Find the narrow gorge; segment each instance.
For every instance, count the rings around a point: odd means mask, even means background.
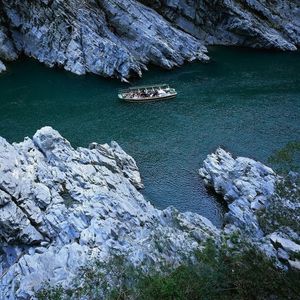
[[[300,51],[300,0],[0,0],[0,300],[285,300],[300,300]]]

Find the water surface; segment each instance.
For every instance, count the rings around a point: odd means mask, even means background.
[[[175,87],[179,93],[177,99],[159,103],[131,104],[120,102],[116,97],[116,90],[125,85],[114,80],[110,80],[90,75],[80,77],[61,70],[49,69],[29,58],[8,64],[8,72],[0,76],[0,134],[11,142],[22,140],[24,136],[32,136],[39,127],[50,125],[61,132],[75,146],[86,146],[93,141],[101,143],[116,140],[138,163],[145,185],[144,195],[160,209],[172,205],[183,211],[194,211],[206,216],[217,225],[221,225],[223,208],[221,203],[205,189],[197,171],[205,157],[220,145],[236,155],[248,156],[266,162],[268,157],[276,150],[292,140],[300,140],[300,53],[282,53],[229,48],[211,48],[210,53],[212,60],[210,64],[193,63],[172,71],[164,71],[153,66],[137,84],[168,83]]]

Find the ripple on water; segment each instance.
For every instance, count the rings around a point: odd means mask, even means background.
[[[206,190],[197,173],[198,169],[207,155],[221,145],[235,154],[252,157],[266,162],[272,152],[292,140],[300,140],[300,80],[299,76],[300,62],[299,52],[292,53],[269,52],[219,47],[211,49],[212,62],[208,64],[193,63],[171,72],[153,68],[137,84],[168,83],[176,87],[179,93],[178,98],[171,101],[134,105],[120,102],[116,97],[116,89],[125,86],[117,81],[104,79],[90,75],[81,77],[59,70],[47,68],[29,59],[8,64],[9,71],[0,76],[0,135],[11,141],[20,141],[25,136],[32,136],[37,129],[49,124],[58,130],[76,146],[86,146],[92,141],[103,143],[114,139],[137,160],[145,183],[144,195],[160,209],[172,205],[183,211],[190,210],[204,215],[217,225],[221,225],[224,208],[220,200]]]

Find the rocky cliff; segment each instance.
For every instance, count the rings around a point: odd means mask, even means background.
[[[195,59],[204,61],[208,60],[206,45],[232,45],[262,48],[273,48],[283,50],[296,50],[300,43],[300,5],[298,1],[284,0],[243,0],[216,0],[212,1],[202,0],[157,0],[153,1],[143,0],[117,0],[107,1],[89,0],[85,1],[73,0],[42,0],[36,1],[0,0],[0,59],[7,60],[14,59],[22,53],[35,58],[49,66],[60,66],[67,70],[77,74],[93,73],[125,80],[132,75],[140,75],[149,63],[169,69]],[[0,61],[0,69],[5,69]]]
[[[208,219],[193,213],[179,213],[175,208],[169,208],[163,211],[155,209],[138,191],[142,186],[141,179],[135,161],[121,149],[117,143],[113,142],[109,145],[91,144],[89,148],[74,149],[58,132],[48,126],[38,131],[32,139],[27,138],[21,143],[12,145],[2,138],[0,140],[0,299],[30,299],[45,281],[52,285],[62,284],[68,286],[80,268],[92,260],[107,261],[115,255],[122,255],[135,265],[142,265],[146,268],[166,263],[176,266],[188,255],[199,249],[209,236],[218,241],[219,231]]]
[[[225,216],[225,222],[224,233],[229,234],[236,232],[240,232],[249,242],[262,250],[267,256],[272,257],[278,266],[282,267],[289,266],[295,268],[300,269],[300,262],[299,258],[300,250],[300,230],[298,225],[300,220],[300,178],[298,173],[290,173],[288,177],[284,179],[276,174],[272,169],[252,159],[241,157],[234,158],[231,154],[219,148],[216,152],[208,156],[199,172],[205,183],[208,187],[213,189],[216,193],[221,195],[228,206],[228,212]]]
[[[288,227],[279,226],[270,232],[266,233],[259,222],[257,212],[266,209],[274,200],[276,182],[279,178],[271,169],[256,161],[246,158],[234,158],[228,153],[221,149],[208,156],[200,172],[206,184],[222,195],[228,204],[228,211],[224,229],[218,229],[207,219],[197,214],[188,212],[182,213],[171,207],[164,210],[158,210],[145,200],[138,190],[143,187],[138,169],[134,159],[124,152],[116,142],[102,145],[93,143],[87,148],[74,148],[56,131],[49,127],[44,127],[37,132],[32,139],[28,138],[17,144],[10,144],[4,139],[0,137],[0,299],[31,299],[44,284],[70,286],[79,269],[89,263],[95,261],[106,262],[116,256],[124,256],[132,265],[142,267],[145,271],[165,265],[175,267],[188,257],[193,257],[195,250],[201,250],[209,237],[218,245],[227,236],[237,233],[264,252],[268,257],[273,257],[277,265],[282,268],[289,266],[300,269],[299,255],[300,251],[300,236],[298,231]],[[280,202],[296,213],[298,220],[291,220],[295,224],[299,224],[299,205],[286,198],[280,198]]]

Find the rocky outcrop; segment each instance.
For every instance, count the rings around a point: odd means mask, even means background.
[[[208,156],[199,172],[204,181],[207,186],[213,188],[215,192],[223,196],[228,205],[229,211],[226,215],[227,223],[236,225],[237,227],[241,228],[249,234],[255,237],[261,237],[262,235],[256,216],[254,212],[265,208],[268,201],[275,191],[275,187],[276,175],[273,170],[260,163],[248,158],[240,157],[234,159],[231,154],[219,148],[216,152]]]
[[[27,55],[34,57],[50,66],[61,66],[70,71],[77,74],[83,74],[87,72],[126,79],[133,74],[141,75],[142,71],[146,69],[146,64],[150,63],[169,68],[180,65],[186,60],[192,60],[196,59],[207,60],[205,49],[197,39],[173,27],[155,11],[133,0],[95,1],[91,0],[87,1],[72,0],[66,1],[59,0],[51,1],[7,1],[3,0],[4,10],[7,15],[7,21],[13,42],[18,52],[23,52]]]
[[[252,159],[241,157],[233,158],[231,154],[219,148],[216,152],[208,156],[204,162],[203,166],[199,171],[200,176],[204,179],[205,184],[223,197],[228,206],[228,212],[225,217],[225,224],[224,233],[241,232],[250,242],[256,245],[268,255],[276,259],[278,264],[284,263],[299,269],[300,263],[299,259],[300,251],[300,232],[279,223],[275,225],[274,232],[266,232],[259,222],[259,216],[260,212],[269,210],[273,201],[281,201],[281,209],[288,208],[286,218],[292,218],[289,223],[299,223],[299,203],[300,187],[293,183],[291,189],[292,193],[289,191],[283,195],[278,195],[277,186],[283,179],[277,175],[272,169]],[[271,222],[277,222],[275,216],[269,215],[268,218],[274,218]],[[292,199],[292,195],[296,195],[296,199]]]
[[[296,50],[300,43],[300,7],[298,1],[286,0],[265,1],[251,0],[244,1],[232,0],[200,0],[194,1],[176,0],[118,0],[106,1],[90,0],[86,1],[72,0],[50,0],[38,1],[0,0],[0,59],[15,58],[20,52],[33,57],[49,66],[60,66],[67,70],[77,74],[93,73],[125,80],[134,74],[140,76],[147,64],[153,64],[169,69],[195,59],[204,61],[208,60],[205,45],[234,45],[261,48],[273,48],[283,50]]]
[[[135,265],[143,264],[144,268],[166,262],[175,267],[185,257],[201,247],[209,236],[218,242],[219,232],[206,218],[193,213],[179,213],[174,207],[162,211],[154,208],[138,191],[142,186],[140,174],[133,158],[126,154],[116,142],[102,145],[94,143],[88,148],[75,149],[56,131],[49,127],[44,127],[36,133],[32,139],[26,138],[22,143],[10,144],[4,139],[0,140],[0,299],[29,299],[46,281],[51,285],[61,284],[68,287],[80,267],[93,260],[108,261],[113,255],[122,255]]]
[[[287,0],[277,0],[273,1],[265,0],[261,1],[255,0],[247,0],[243,1],[235,0],[218,0],[212,1],[200,0],[196,1],[180,0],[173,1],[167,0],[158,0],[154,1],[146,0],[142,0],[142,2],[152,7],[172,23],[209,45],[233,45],[250,47],[255,48],[272,48],[284,50],[296,50],[300,43],[300,6],[297,1]]]
[[[34,295],[46,282],[51,286],[70,287],[80,268],[94,261],[106,262],[115,256],[125,257],[131,264],[142,267],[146,272],[154,266],[158,269],[166,264],[175,267],[202,247],[209,237],[217,244],[222,244],[226,240],[230,248],[230,238],[235,232],[273,258],[280,267],[300,268],[300,233],[287,226],[276,226],[273,232],[266,232],[259,221],[259,212],[268,210],[274,199],[281,201],[292,211],[299,209],[299,201],[290,201],[289,194],[283,198],[276,194],[276,185],[281,179],[273,170],[258,162],[248,158],[233,158],[231,154],[221,149],[208,156],[199,172],[206,185],[222,195],[228,206],[224,229],[218,229],[206,218],[191,212],[181,213],[171,207],[161,211],[155,208],[138,192],[143,186],[138,168],[133,158],[124,152],[116,142],[104,145],[93,143],[87,148],[73,148],[70,143],[51,127],[44,127],[36,132],[32,139],[27,138],[21,143],[10,144],[4,138],[0,139],[0,299],[31,299]],[[293,191],[300,192],[299,186],[293,185]],[[295,223],[299,217],[296,212]]]
[[[8,61],[16,59],[18,56],[17,52],[14,46],[14,42],[10,35],[10,32],[7,21],[7,17],[3,9],[3,5],[0,5],[0,58],[1,58]]]
[[[9,31],[7,27],[6,18],[3,9],[4,8],[0,5],[0,73],[6,71],[6,67],[2,61],[1,60],[2,59],[9,61],[12,60],[17,59],[18,56],[14,47],[14,43],[10,37],[7,35],[9,35]]]

